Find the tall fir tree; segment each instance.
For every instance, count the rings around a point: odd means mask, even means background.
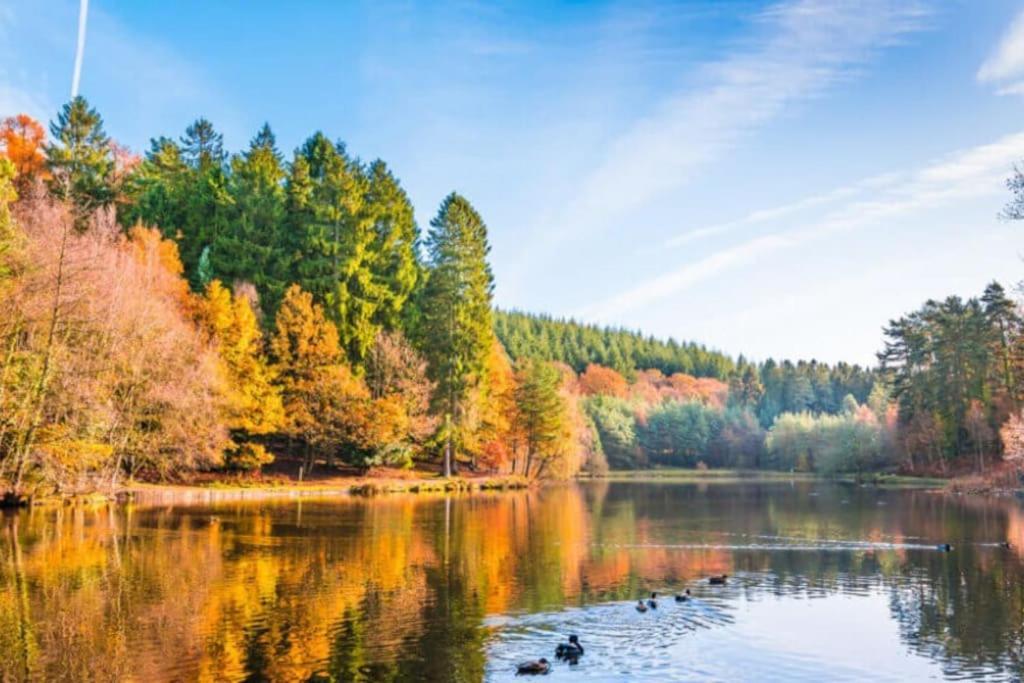
[[[548,362],[528,359],[517,364],[515,395],[517,430],[521,433],[525,452],[521,471],[527,478],[538,478],[543,475],[567,429],[568,415],[566,402],[560,392],[562,376],[558,369]]]
[[[232,158],[228,187],[232,199],[230,228],[218,235],[211,249],[211,269],[227,281],[243,280],[254,283],[264,309],[268,313],[275,311],[288,284],[287,258],[281,245],[285,214],[285,191],[283,183],[286,173],[272,132],[266,123],[251,142],[247,151]]]
[[[210,121],[201,117],[188,126],[184,135],[181,139],[181,144],[186,161],[196,170],[205,171],[211,168],[223,166],[225,156],[223,145],[223,135],[217,132]]]
[[[110,205],[115,200],[114,177],[114,161],[110,140],[104,131],[102,117],[81,95],[63,106],[55,122],[51,123],[50,128],[53,141],[45,148],[51,177],[48,183],[52,194],[61,199],[70,201],[76,212],[79,226],[85,226],[84,220],[97,209]]]
[[[493,277],[487,258],[490,250],[485,224],[470,202],[455,192],[444,199],[430,229],[426,242],[428,253],[428,273],[420,304],[421,314],[419,334],[420,347],[428,358],[431,379],[436,383],[435,402],[445,420],[443,471],[446,477],[452,473],[453,452],[463,420],[464,401],[483,371],[492,341],[492,313]]]

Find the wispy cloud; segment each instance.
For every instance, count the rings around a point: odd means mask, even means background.
[[[686,231],[665,241],[664,246],[670,248],[679,247],[701,239],[724,234],[788,217],[816,208],[835,203],[859,194],[866,188],[878,187],[880,183],[889,182],[889,178],[878,177],[869,179],[850,186],[840,187],[821,194],[806,197],[793,202],[765,209],[755,210],[738,219]]]
[[[888,174],[867,179],[861,183],[874,186],[876,199],[853,199],[816,218],[788,229],[752,238],[714,252],[703,258],[646,281],[614,296],[586,307],[578,314],[585,319],[612,320],[624,313],[676,294],[731,269],[750,263],[775,251],[794,248],[834,234],[894,220],[921,210],[999,191],[1003,179],[1014,162],[1024,156],[1024,132],[1004,137],[992,143],[975,147],[930,164],[911,174]],[[844,187],[823,197],[844,193]],[[811,197],[803,202],[815,202],[821,197]]]
[[[995,48],[977,71],[977,80],[983,83],[998,84],[997,94],[1005,95],[1024,94],[1024,11],[1015,17]]]
[[[607,154],[583,180],[560,214],[548,217],[542,229],[548,241],[561,241],[581,231],[599,228],[619,220],[630,210],[685,184],[702,166],[719,158],[743,137],[775,117],[788,105],[820,95],[838,82],[851,77],[883,47],[893,45],[910,32],[923,28],[928,13],[923,3],[901,0],[839,1],[793,0],[776,5],[754,17],[757,37],[736,48],[732,55],[701,67],[697,87],[664,99],[656,108],[607,145]]]

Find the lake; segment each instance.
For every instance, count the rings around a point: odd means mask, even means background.
[[[834,485],[814,481],[705,484],[633,481],[556,486],[534,491],[449,496],[412,495],[191,506],[36,509],[3,513],[0,552],[0,680],[271,681],[512,680],[517,661],[551,655],[568,633],[578,634],[587,651],[577,666],[556,662],[548,680],[611,681],[1021,679],[1024,668],[1024,509],[1018,501],[955,497],[922,490],[891,490]],[[656,609],[640,614],[633,605],[652,591],[664,594]],[[725,586],[708,585],[708,575],[729,574]],[[689,587],[691,600],[678,604],[671,596]]]

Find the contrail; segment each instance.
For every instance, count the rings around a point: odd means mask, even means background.
[[[78,94],[85,43],[87,14],[88,10],[88,0],[80,0],[80,10],[78,26],[77,45],[71,92],[71,99],[74,99]]]

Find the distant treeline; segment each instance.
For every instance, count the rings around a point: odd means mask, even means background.
[[[845,363],[831,365],[814,361],[778,361],[771,359],[761,363],[752,363],[741,356],[736,360],[722,353],[693,342],[680,342],[674,339],[662,340],[634,331],[579,322],[517,311],[496,310],[494,323],[496,335],[513,360],[529,358],[562,363],[581,374],[590,364],[611,368],[629,380],[634,379],[638,371],[657,370],[667,376],[679,373],[696,377],[715,378],[729,383],[734,403],[740,403],[752,409],[764,427],[770,426],[779,414],[805,412],[834,414],[841,412],[843,399],[850,394],[860,403],[866,402],[878,377],[875,370]]]
[[[692,342],[664,341],[637,332],[516,311],[496,310],[494,323],[496,335],[512,358],[531,358],[564,363],[579,373],[592,363],[611,368],[626,376],[631,376],[637,370],[656,369],[667,375],[682,373],[698,377],[728,378],[735,370],[735,362],[728,356]]]

